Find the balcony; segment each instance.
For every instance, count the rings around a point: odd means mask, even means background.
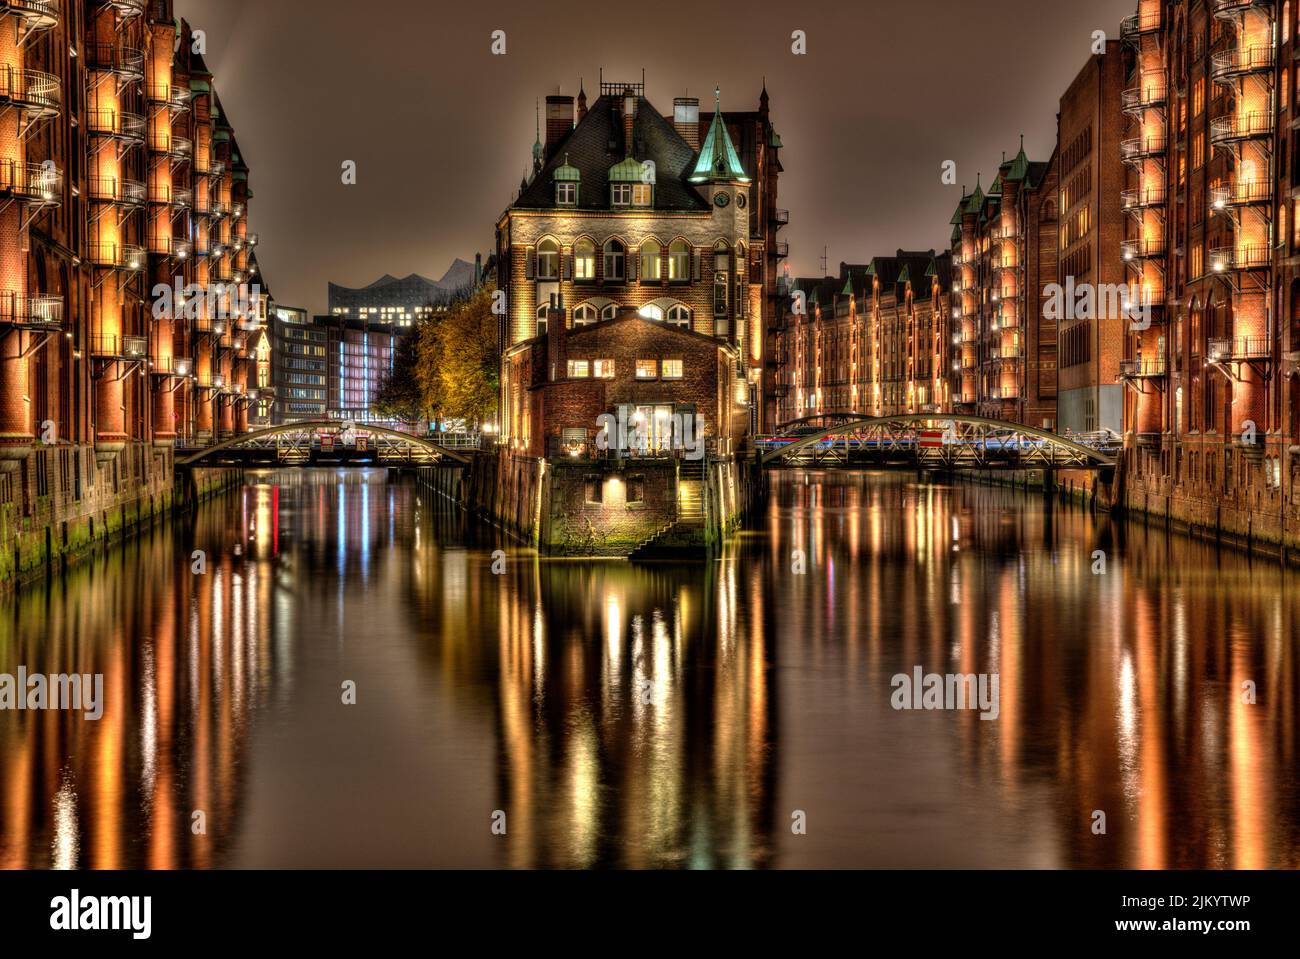
[[[0,15],[9,14],[21,19],[26,25],[28,31],[48,30],[57,25],[60,19],[59,0],[0,0]]]
[[[1219,248],[1210,250],[1210,260],[1212,272],[1218,273],[1247,270],[1255,270],[1268,269],[1271,264],[1271,252],[1267,245]]]
[[[789,246],[788,241],[779,241],[774,244],[774,251],[775,255],[778,259],[787,258],[789,255]]]
[[[1230,49],[1214,54],[1211,59],[1211,75],[1214,80],[1221,82],[1229,82],[1239,77],[1251,74],[1271,72],[1275,61],[1275,52],[1271,46],[1256,45],[1243,49]]]
[[[1144,75],[1141,83],[1136,87],[1123,91],[1121,95],[1121,103],[1123,111],[1130,114],[1165,105],[1167,97],[1167,83],[1163,72],[1153,71]]]
[[[1127,17],[1121,21],[1120,32],[1121,40],[1128,43],[1135,43],[1145,36],[1157,33],[1161,30],[1161,18],[1159,12],[1143,14],[1136,13]]]
[[[209,212],[211,216],[217,219],[222,219],[226,217],[228,209],[220,200],[215,200],[211,203]]]
[[[7,104],[20,108],[30,119],[40,119],[56,116],[62,108],[62,87],[59,77],[44,72],[4,66],[0,68],[0,104]]]
[[[87,111],[86,126],[90,135],[118,140],[132,144],[143,143],[146,135],[147,123],[144,117],[131,113],[125,113],[112,109],[99,109]]]
[[[1274,129],[1274,118],[1272,113],[1267,111],[1255,111],[1241,114],[1234,114],[1213,118],[1210,124],[1210,141],[1216,145],[1221,145],[1270,136]]]
[[[13,291],[0,291],[0,323],[6,326],[32,330],[50,330],[57,331],[61,329],[64,311],[64,299],[60,296],[32,296]]]
[[[1163,133],[1126,139],[1121,142],[1121,150],[1122,158],[1126,161],[1136,161],[1163,156],[1166,151],[1166,138]]]
[[[92,337],[91,350],[93,355],[98,358],[141,360],[148,358],[148,337],[139,336],[111,334],[113,335],[99,335]]]
[[[185,137],[166,132],[151,134],[149,147],[151,152],[164,155],[177,160],[185,159],[191,156],[193,152],[193,141]]]
[[[1264,359],[1272,355],[1271,342],[1268,337],[1239,337],[1237,338],[1213,338],[1208,341],[1207,348],[1208,359],[1212,362],[1221,362],[1239,360]]]
[[[145,78],[145,54],[141,49],[110,43],[93,43],[87,45],[86,52],[87,64],[90,69],[111,74],[125,80],[139,82]]]
[[[1163,237],[1154,237],[1145,239],[1132,239],[1121,241],[1121,253],[1124,261],[1131,261],[1163,257],[1165,253],[1165,245]]]
[[[148,241],[150,254],[168,256],[182,260],[190,258],[193,254],[193,245],[190,241],[171,236],[151,236]]]
[[[177,209],[188,209],[192,208],[194,200],[194,194],[192,189],[188,188],[181,188],[173,187],[171,191],[170,201],[170,205]]]
[[[1244,13],[1251,8],[1257,6],[1263,7],[1271,5],[1271,0],[1212,0],[1212,9],[1215,16],[1221,19],[1234,19],[1239,15]]]
[[[1272,183],[1267,180],[1254,180],[1245,182],[1239,182],[1226,186],[1215,187],[1211,189],[1211,206],[1213,210],[1219,211],[1229,208],[1271,203],[1272,197]]]
[[[122,20],[141,16],[145,13],[146,0],[98,0],[96,5],[113,10]]]
[[[136,271],[143,270],[147,263],[147,257],[144,249],[136,245],[95,241],[88,243],[88,259],[96,267],[126,271]]]
[[[141,182],[111,177],[93,177],[88,180],[88,195],[91,200],[131,208],[142,207],[147,201],[147,190]]]
[[[1166,206],[1166,188],[1161,185],[1125,190],[1121,192],[1122,207],[1126,210],[1140,210]]]
[[[771,212],[771,221],[778,229],[789,224],[789,211],[785,209],[774,208]]]
[[[1124,360],[1119,362],[1120,379],[1148,379],[1161,378],[1166,375],[1165,357],[1154,357],[1156,358]]]
[[[56,207],[61,205],[63,192],[63,173],[52,165],[30,163],[13,160],[0,159],[0,195],[12,196],[39,207]]]
[[[174,114],[182,113],[188,110],[192,99],[192,91],[187,87],[165,83],[154,83],[149,85],[147,94],[148,99],[152,104],[164,105]]]

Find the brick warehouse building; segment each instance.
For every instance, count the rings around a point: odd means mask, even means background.
[[[1120,141],[1124,134],[1125,116],[1120,107],[1124,81],[1122,46],[1110,40],[1104,54],[1092,56],[1062,96],[1058,116],[1058,144],[1060,171],[1060,256],[1058,280],[1063,289],[1119,289],[1132,283],[1120,251],[1126,228],[1125,213],[1140,222],[1152,205],[1164,201],[1155,191],[1125,190],[1126,168],[1120,157]],[[1070,310],[1058,320],[1058,335],[1057,430],[1063,433],[1122,432],[1124,387],[1118,380],[1129,319],[1122,315],[1123,296],[1098,297],[1091,310]]]
[[[1125,243],[1153,300],[1163,304],[1150,328],[1129,336],[1122,380],[1130,387],[1125,412],[1128,450],[1127,499],[1132,507],[1165,514],[1180,524],[1211,527],[1231,537],[1297,543],[1296,439],[1300,423],[1296,360],[1300,355],[1300,290],[1295,267],[1300,248],[1295,195],[1300,174],[1296,161],[1296,3],[1213,0],[1208,3],[1143,1],[1123,25],[1129,88],[1124,97],[1133,121],[1122,152],[1132,168],[1129,187],[1158,198]]]
[[[252,342],[266,298],[247,295],[188,304],[187,309],[154,311],[155,289],[251,281],[248,172],[189,26],[175,19],[169,0],[13,0],[0,6],[0,456],[6,468],[0,482],[2,574],[32,566],[162,507],[171,497],[173,444],[205,442],[248,428]]]
[[[509,306],[502,319],[501,440],[512,455],[540,460],[597,452],[599,404],[611,415],[618,405],[673,408],[676,413],[699,415],[715,462],[731,463],[747,453],[747,437],[774,417],[770,337],[778,298],[777,265],[786,252],[775,236],[787,217],[775,207],[781,141],[770,123],[767,91],[761,91],[758,112],[723,113],[718,92],[713,115],[700,116],[698,99],[679,97],[666,117],[645,98],[643,83],[601,83],[600,95],[588,110],[584,91],[573,97],[547,96],[545,140],[534,143],[534,171],[497,225],[498,282]],[[718,506],[703,517],[715,532],[732,519],[737,495],[709,487],[699,495]],[[609,526],[610,552],[633,546],[634,532]],[[651,517],[649,511],[634,536],[654,531],[672,516]],[[657,492],[651,480],[646,495],[677,503],[675,488]],[[587,355],[614,346],[637,352]],[[566,548],[557,532],[548,546]]]
[[[964,196],[951,220],[954,268],[954,332],[951,340],[952,410],[1043,428],[1055,427],[1057,382],[1057,323],[1045,315],[1045,287],[1058,277],[1058,150],[1046,161],[1029,161],[1022,146],[1015,158],[1002,164],[986,195],[978,182],[973,192]]]
[[[841,264],[838,278],[801,278],[790,283],[791,292],[803,294],[804,313],[786,315],[784,337],[787,360],[778,401],[780,423],[824,413],[857,413],[873,416],[946,410],[950,408],[950,380],[947,368],[951,285],[951,258],[947,253],[898,251],[894,257],[878,257],[865,264]]]

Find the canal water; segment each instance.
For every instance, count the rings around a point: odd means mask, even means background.
[[[428,866],[469,867],[1300,867],[1300,685],[1295,578],[1272,563],[1071,509],[1047,511],[1038,495],[971,485],[918,485],[910,475],[782,472],[756,525],[709,562],[659,564],[543,559],[469,520],[429,490],[379,471],[248,473],[246,484],[182,521],[139,536],[50,583],[30,584],[0,602],[0,672],[103,674],[101,719],[56,710],[0,710],[0,867],[21,868]],[[977,709],[894,709],[895,680],[924,673],[997,676],[996,719]]]

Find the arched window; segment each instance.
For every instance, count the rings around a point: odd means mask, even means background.
[[[604,245],[604,279],[609,280],[623,280],[625,276],[626,260],[626,248],[622,241],[615,239],[611,239]]]
[[[546,335],[548,328],[548,304],[539,305],[536,311],[536,325],[537,335]]]
[[[618,306],[612,303],[603,307],[601,311],[601,320],[611,320],[617,317],[618,310]]]
[[[537,278],[544,280],[553,280],[559,278],[559,260],[560,252],[558,243],[552,239],[546,239],[539,243],[537,251]]]
[[[669,249],[669,273],[668,277],[670,281],[686,281],[690,279],[690,247],[685,239],[678,239],[671,243]]]
[[[662,248],[658,241],[653,239],[647,239],[642,244],[640,254],[641,259],[640,266],[640,279],[642,283],[657,282],[661,279],[661,256]]]
[[[648,304],[639,309],[639,315],[644,318],[661,322],[664,318],[664,312],[662,308],[654,304]]]
[[[573,320],[575,326],[581,326],[590,324],[596,322],[598,316],[596,308],[590,304],[583,304],[578,306],[574,309]]]
[[[691,314],[689,308],[683,305],[676,305],[669,308],[666,315],[667,320],[670,324],[686,328],[690,328],[691,318]]]
[[[729,249],[725,241],[719,239],[714,246],[714,267],[715,271],[728,271],[730,268],[730,256]]]
[[[575,243],[573,248],[574,264],[574,279],[581,281],[588,281],[596,279],[595,254],[595,244],[590,239],[580,238]]]

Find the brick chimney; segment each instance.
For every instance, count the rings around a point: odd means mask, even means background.
[[[546,100],[546,125],[545,156],[549,160],[563,140],[574,127],[574,97],[563,95],[547,95]]]
[[[637,106],[637,98],[631,87],[626,87],[622,97],[622,105],[625,153],[626,157],[632,157],[634,153],[634,122]]]
[[[699,98],[686,97],[674,98],[673,125],[677,132],[692,148],[698,152],[700,145],[699,116]]]

